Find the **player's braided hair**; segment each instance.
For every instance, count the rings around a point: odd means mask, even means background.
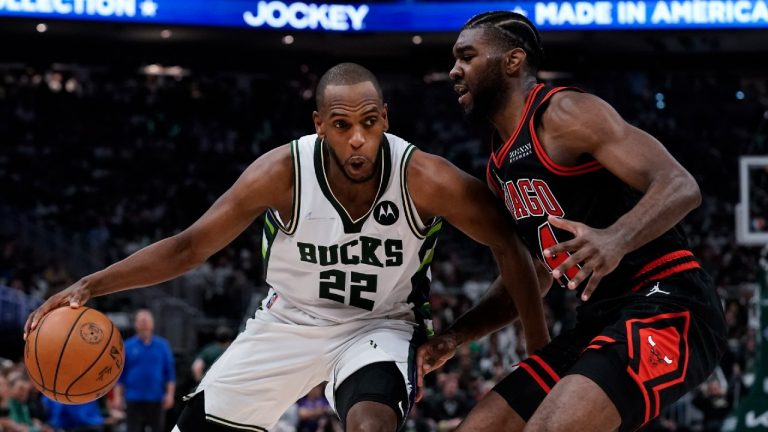
[[[490,11],[473,16],[464,25],[462,30],[474,28],[493,29],[492,35],[503,50],[515,48],[521,48],[527,53],[527,65],[535,72],[540,65],[544,55],[540,34],[532,22],[522,14],[510,11]]]

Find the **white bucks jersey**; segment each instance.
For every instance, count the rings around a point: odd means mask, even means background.
[[[266,281],[276,293],[265,300],[262,306],[268,309],[275,302],[286,302],[308,315],[335,323],[347,322],[353,320],[385,317],[420,322],[428,317],[429,268],[442,222],[437,220],[427,227],[422,223],[410,198],[405,179],[407,164],[416,148],[397,136],[386,134],[380,149],[381,169],[380,184],[376,198],[369,211],[359,219],[353,220],[334,196],[326,176],[321,142],[317,135],[305,136],[291,143],[291,152],[295,173],[293,216],[290,221],[282,220],[275,210],[269,210],[266,214],[262,252],[266,270]]]

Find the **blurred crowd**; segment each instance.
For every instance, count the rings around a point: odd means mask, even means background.
[[[56,408],[38,397],[23,374],[21,328],[28,314],[49,295],[71,284],[77,277],[123,257],[192,223],[258,155],[301,135],[312,133],[313,88],[322,69],[303,64],[286,73],[209,73],[148,67],[118,70],[109,67],[60,65],[38,68],[0,64],[0,309],[0,356],[10,360],[0,365],[0,431],[68,429],[51,419]],[[551,84],[577,85],[606,99],[629,121],[655,135],[697,178],[704,196],[703,204],[684,223],[693,251],[713,277],[725,301],[730,348],[717,372],[703,385],[665,413],[648,431],[714,431],[746,390],[744,377],[754,358],[758,336],[747,324],[757,273],[758,249],[738,245],[734,236],[734,210],[738,197],[738,156],[767,153],[768,83],[747,73],[679,70],[661,72],[608,70],[543,75]],[[218,318],[231,330],[199,331],[196,350],[174,350],[177,379],[176,400],[194,386],[249,311],[247,299],[264,293],[260,260],[261,222],[257,222],[238,239],[182,280],[196,298],[191,302],[204,316]],[[426,71],[418,74],[388,72],[379,76],[390,111],[390,130],[429,152],[440,154],[481,179],[493,137],[490,131],[472,130],[464,123],[445,72]],[[450,431],[483,395],[525,355],[520,328],[513,326],[466,346],[439,372],[428,377],[425,399],[411,411],[405,431]],[[497,273],[490,253],[450,228],[442,234],[433,266],[432,304],[435,328],[439,332],[475,303]],[[286,414],[280,430],[314,431],[339,429],[318,387]],[[579,299],[558,287],[547,294],[546,317],[553,336],[573,324]],[[94,430],[119,428],[124,415],[116,404],[100,402],[90,408],[101,417]],[[147,304],[94,299],[101,311],[131,313]],[[763,229],[767,204],[764,189],[754,197],[754,227]],[[757,174],[756,181],[764,185],[768,176]],[[133,333],[125,324],[125,337]]]

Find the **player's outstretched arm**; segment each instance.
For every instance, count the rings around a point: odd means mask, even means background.
[[[410,162],[407,174],[408,186],[412,197],[422,219],[440,216],[475,240],[490,247],[496,257],[503,281],[492,293],[507,298],[498,298],[491,302],[483,302],[485,311],[469,314],[451,327],[459,343],[479,337],[503,326],[514,318],[513,300],[519,313],[526,335],[529,352],[541,347],[550,341],[545,322],[539,287],[531,256],[514,231],[504,209],[492,195],[486,185],[455,167],[443,158],[417,151]],[[508,295],[502,296],[504,286]]]
[[[569,289],[575,289],[592,274],[582,296],[582,300],[587,300],[602,278],[616,268],[623,256],[656,238],[673,227],[689,212],[700,204],[701,196],[696,181],[667,151],[660,142],[645,132],[629,124],[607,103],[593,95],[573,92],[563,92],[554,96],[542,119],[540,134],[545,142],[572,155],[590,154],[607,169],[631,187],[645,194],[635,207],[606,229],[598,230],[577,222],[550,217],[550,224],[573,233],[575,238],[545,250],[547,257],[565,251],[571,252],[571,257],[553,271],[553,276],[558,279],[568,268],[582,262],[582,269],[568,284]]]
[[[432,337],[419,347],[416,360],[417,366],[417,391],[416,400],[420,401],[423,395],[423,377],[442,366],[455,355],[457,349],[465,343],[478,339],[507,325],[519,317],[514,303],[500,277],[498,277],[477,304],[458,318],[444,331],[440,334]]]
[[[479,339],[498,330],[516,320],[519,316],[517,309],[507,289],[503,283],[500,276],[493,283],[477,304],[458,318],[444,331],[440,335],[430,338],[419,347],[417,354],[417,393],[416,400],[420,401],[423,396],[423,376],[441,367],[454,356],[458,347],[466,342]],[[548,270],[538,261],[534,261],[541,298],[544,297],[553,283],[552,277]],[[529,344],[528,353],[533,352]]]
[[[286,144],[264,155],[251,164],[229,190],[224,193],[197,221],[179,234],[163,239],[144,248],[102,270],[86,276],[62,291],[55,294],[30,315],[25,326],[25,336],[46,313],[62,305],[77,307],[86,303],[89,298],[129,289],[149,286],[172,279],[197,266],[228,244],[248,227],[254,219],[270,207],[290,209],[292,197],[292,167],[289,148]]]

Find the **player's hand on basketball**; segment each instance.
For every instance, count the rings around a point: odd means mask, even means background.
[[[581,223],[557,217],[549,216],[548,221],[552,226],[572,233],[574,238],[547,248],[543,252],[546,259],[554,258],[558,254],[565,253],[570,254],[568,258],[553,269],[552,275],[555,279],[559,279],[571,269],[581,267],[575,275],[569,277],[568,288],[572,290],[577,288],[585,279],[590,278],[581,296],[584,301],[588,300],[604,276],[610,273],[616,268],[626,252],[623,247],[623,239],[608,229],[596,229]]]
[[[79,281],[69,287],[53,295],[34,311],[29,315],[24,328],[24,338],[25,340],[30,331],[34,330],[42,318],[51,311],[65,305],[68,305],[73,308],[77,308],[85,304],[91,297],[90,291],[83,285],[82,281]]]
[[[429,338],[424,344],[419,347],[417,354],[417,389],[416,402],[422,400],[424,389],[424,383],[423,376],[439,368],[454,356],[458,345],[455,338],[447,334]]]

